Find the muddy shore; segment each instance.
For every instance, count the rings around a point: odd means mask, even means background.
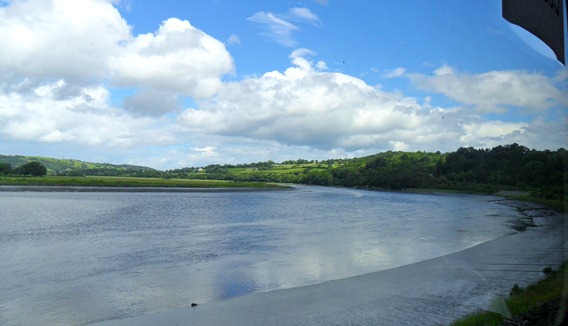
[[[100,322],[102,326],[119,325],[288,325],[384,325],[388,324],[409,325],[431,325],[448,324],[460,317],[480,309],[487,310],[490,306],[495,310],[506,311],[507,307],[497,298],[506,296],[513,285],[525,286],[544,277],[543,268],[549,266],[555,269],[567,258],[566,216],[547,209],[535,204],[503,200],[502,204],[514,206],[524,213],[531,222],[526,230],[493,240],[449,255],[396,268],[308,286],[253,294],[222,301],[204,303],[198,302],[197,306],[118,320]]]

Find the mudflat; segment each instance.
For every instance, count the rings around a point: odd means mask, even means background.
[[[223,301],[200,303],[196,306],[124,319],[101,322],[100,325],[313,325],[427,325],[448,324],[460,317],[480,309],[506,313],[507,308],[503,301],[497,298],[506,296],[513,285],[525,286],[544,277],[543,269],[549,266],[555,269],[567,258],[567,249],[566,215],[556,213],[533,204],[511,202],[533,219],[534,226],[524,231],[499,238],[449,255],[396,268],[313,285],[248,295]]]

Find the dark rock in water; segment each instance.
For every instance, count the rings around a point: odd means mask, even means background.
[[[193,304],[192,302],[191,307],[195,307],[199,304],[194,303]]]

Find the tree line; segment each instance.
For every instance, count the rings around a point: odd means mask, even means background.
[[[567,183],[566,176],[568,169],[568,152],[563,147],[555,151],[547,150],[534,150],[518,144],[496,146],[490,149],[478,149],[471,147],[462,147],[453,152],[446,153],[389,151],[359,158],[347,159],[332,159],[321,161],[298,159],[276,163],[272,161],[232,165],[228,164],[213,164],[203,167],[191,167],[162,171],[137,166],[98,164],[67,160],[44,159],[48,169],[43,164],[36,162],[27,163],[14,168],[3,159],[15,157],[0,157],[0,174],[9,175],[45,175],[48,170],[53,174],[76,176],[94,175],[101,176],[124,176],[168,178],[208,179],[242,181],[256,181],[373,188],[397,190],[409,188],[455,189],[482,192],[491,192],[504,189],[526,190],[537,196],[545,198],[563,198]],[[54,161],[60,165],[49,166]],[[64,171],[54,169],[66,167]]]
[[[491,149],[478,149],[471,147],[463,147],[451,153],[411,152],[400,152],[390,151],[360,158],[322,161],[293,173],[278,173],[266,168],[266,164],[256,164],[259,168],[253,172],[245,174],[232,172],[234,165],[212,165],[204,168],[206,174],[189,173],[193,177],[242,181],[260,181],[356,187],[365,187],[397,190],[412,188],[455,189],[472,191],[491,192],[502,189],[515,189],[531,191],[536,195],[546,198],[558,198],[563,196],[566,183],[566,171],[568,171],[568,152],[562,148],[555,151],[530,149],[518,144],[496,146]],[[315,162],[304,160],[286,162],[297,164]]]

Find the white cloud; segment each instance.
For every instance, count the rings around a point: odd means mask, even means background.
[[[516,143],[521,144],[530,148],[555,150],[562,147],[566,148],[566,139],[568,139],[568,118],[565,116],[553,121],[548,121],[542,118],[537,118],[531,121],[523,122],[511,122],[478,120],[473,122],[463,122],[462,126],[463,132],[460,137],[460,146],[470,146],[480,148],[491,148],[499,145]]]
[[[184,94],[197,98],[211,97],[221,85],[220,77],[233,70],[233,60],[222,43],[194,27],[187,21],[183,21],[176,18],[171,18],[164,21],[156,33],[139,35],[126,45],[120,54],[110,59],[110,67],[113,73],[112,80],[120,86],[143,86],[158,90]]]
[[[390,143],[395,151],[407,151],[409,147],[407,144],[401,141],[390,141]]]
[[[297,68],[291,68],[287,70],[288,75],[293,75],[292,71],[298,72],[297,76],[304,76],[306,71],[307,72],[312,70],[313,63],[306,58],[309,56],[313,56],[317,54],[317,53],[311,50],[304,48],[298,48],[291,53],[289,57],[292,61],[293,65],[297,66]],[[324,67],[328,66],[325,63],[320,61],[316,66]]]
[[[190,109],[181,114],[181,121],[186,127],[203,132],[245,137],[262,140],[273,140],[283,144],[299,146],[311,146],[326,150],[339,147],[349,150],[356,150],[362,148],[392,148],[394,144],[405,142],[412,144],[431,138],[428,134],[429,128],[425,127],[432,114],[441,115],[436,110],[422,108],[415,99],[402,97],[397,93],[388,93],[368,85],[361,80],[344,74],[322,72],[314,68],[306,57],[314,52],[306,49],[297,49],[290,56],[294,65],[282,73],[275,71],[267,73],[260,77],[226,84],[214,101],[200,103],[200,109]],[[397,143],[391,143],[394,139]]]
[[[130,111],[135,115],[160,116],[166,113],[171,112],[181,111],[181,108],[178,103],[178,97],[173,93],[161,91],[157,91],[150,89],[144,89],[124,99],[122,105],[124,109]]]
[[[33,94],[0,93],[0,137],[17,141],[55,142],[67,142],[91,146],[116,147],[125,148],[136,145],[167,145],[175,142],[171,134],[167,130],[160,130],[158,121],[148,118],[134,118],[126,114],[121,110],[107,106],[109,91],[99,86],[83,88],[78,91],[76,95],[60,98],[57,93],[67,85],[61,80],[53,83],[42,85],[33,90]]]
[[[558,71],[553,81],[560,82],[568,81],[568,69],[562,69]]]
[[[524,122],[514,123],[510,123],[499,121],[484,121],[482,122],[463,123],[462,127],[465,133],[460,137],[460,141],[465,145],[474,146],[487,146],[491,143],[498,144],[503,144],[503,140],[508,138],[521,136],[525,131],[529,124]]]
[[[327,70],[329,69],[327,65],[324,61],[318,61],[316,64],[316,68],[319,70]]]
[[[106,60],[120,51],[119,44],[130,40],[130,28],[116,9],[108,1],[98,0],[30,0],[26,1],[16,0],[9,2],[8,6],[0,7],[0,68],[0,74],[31,78],[52,79],[67,78],[85,80],[104,77],[106,70]]]
[[[382,75],[383,78],[395,78],[400,77],[404,75],[406,71],[406,69],[401,67],[398,67],[398,68],[390,70],[385,70],[383,74]]]
[[[72,85],[84,87],[103,83],[121,87],[138,88],[157,94],[161,92],[167,99],[180,95],[202,98],[214,95],[221,85],[222,76],[234,70],[233,60],[223,44],[185,21],[174,18],[164,21],[156,32],[135,36],[131,35],[131,29],[113,5],[114,1],[96,0],[15,0],[0,9],[0,86],[15,92],[15,85],[20,85],[20,93],[41,84],[61,79],[67,81],[69,91]],[[157,107],[157,112],[148,112],[156,115],[164,110]]]
[[[550,149],[567,148],[568,132],[568,117],[565,112],[564,115],[553,121],[548,121],[542,118],[537,118],[529,122],[521,139],[515,142],[525,145],[530,148],[545,149]]]
[[[214,153],[215,151],[215,147],[211,146],[206,146],[204,147],[192,147],[191,149],[194,151],[204,153]]]
[[[320,18],[309,9],[307,8],[303,8],[296,7],[289,9],[287,16],[292,20],[303,21],[310,23],[316,26],[317,26],[321,25],[321,21]]]
[[[317,15],[307,8],[301,8],[295,7],[288,10],[288,12],[284,14],[277,14],[270,12],[261,11],[256,13],[252,16],[247,18],[248,21],[262,26],[265,30],[263,35],[286,47],[294,47],[298,45],[298,43],[293,37],[293,33],[301,29],[290,21],[301,23],[309,23],[315,26],[321,26],[321,21]]]
[[[261,11],[256,13],[252,16],[246,19],[249,21],[258,24],[262,26],[266,29],[263,35],[267,36],[275,41],[280,44],[287,47],[293,47],[297,45],[297,42],[293,39],[292,34],[299,29],[297,26],[283,19],[278,17],[274,13]]]
[[[188,109],[180,115],[180,124],[193,131],[227,137],[244,138],[256,141],[271,141],[286,147],[310,147],[321,152],[329,153],[333,150],[339,150],[343,153],[366,153],[387,150],[435,150],[450,151],[462,146],[479,146],[484,147],[515,142],[529,145],[534,134],[531,122],[508,122],[496,120],[488,120],[479,113],[463,107],[443,108],[435,106],[432,99],[428,97],[424,100],[404,96],[399,92],[387,92],[367,84],[363,80],[344,74],[321,71],[308,58],[316,53],[310,50],[301,48],[292,52],[290,56],[293,65],[282,72],[272,71],[260,76],[226,84],[213,101],[201,101],[198,109]],[[435,72],[435,76],[456,75],[452,67],[443,67]],[[539,144],[539,148],[548,148],[554,143],[550,140]],[[468,76],[474,80],[485,80],[484,74]],[[405,74],[405,68],[392,69],[393,74]],[[556,122],[542,120],[542,125],[551,125]]]
[[[409,78],[421,89],[442,94],[460,103],[473,106],[481,112],[490,113],[502,113],[506,111],[506,106],[514,106],[535,111],[542,111],[555,106],[568,106],[568,96],[566,92],[555,85],[554,80],[542,74],[523,71],[492,71],[475,75],[457,72],[455,68],[444,65],[434,71],[433,75],[429,76],[418,74],[409,74]]]
[[[235,34],[231,34],[227,41],[227,44],[232,45],[237,44],[241,44],[240,38],[236,35]]]

